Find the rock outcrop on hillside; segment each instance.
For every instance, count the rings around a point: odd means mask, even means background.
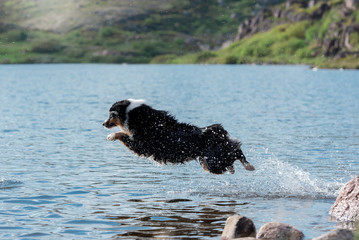
[[[235,41],[237,41],[260,32],[265,32],[276,26],[286,23],[293,23],[306,20],[313,22],[322,18],[333,8],[337,9],[339,16],[331,21],[323,36],[318,41],[325,57],[335,57],[340,58],[345,57],[350,54],[354,54],[358,55],[359,51],[355,50],[352,45],[350,37],[353,32],[359,33],[359,23],[355,23],[356,20],[352,13],[359,8],[359,0],[346,0],[341,3],[332,5],[329,1],[319,0],[304,1],[302,0],[287,0],[285,4],[285,8],[279,6],[266,9],[260,12],[252,18],[246,20],[239,26]]]
[[[305,20],[315,20],[319,19],[329,10],[331,6],[325,1],[318,3],[313,0],[306,4],[302,3],[302,1],[288,0],[285,5],[285,9],[282,9],[279,5],[279,7],[270,8],[260,12],[252,18],[246,20],[239,26],[236,38],[235,40],[237,41],[245,37],[261,32],[266,31],[270,29],[275,26],[285,23],[293,23]],[[319,7],[311,13],[303,12],[304,11],[298,12],[291,8],[295,2],[301,2],[301,6],[309,7],[314,5],[319,4]]]

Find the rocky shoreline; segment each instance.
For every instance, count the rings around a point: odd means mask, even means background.
[[[359,220],[359,175],[358,175],[343,186],[339,193],[337,198],[330,210],[329,213],[332,218],[338,222],[337,228],[323,235],[313,239],[314,240],[354,240],[355,222]],[[299,230],[289,225],[284,223],[270,222],[263,225],[257,232],[254,224],[252,220],[244,216],[238,215],[228,217],[220,240],[230,240],[234,239],[251,240],[259,239],[266,240],[300,240],[304,239],[304,234]]]

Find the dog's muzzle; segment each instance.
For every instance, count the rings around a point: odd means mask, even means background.
[[[116,125],[112,123],[108,120],[105,121],[105,123],[104,121],[102,125],[106,128],[111,128],[116,126]]]

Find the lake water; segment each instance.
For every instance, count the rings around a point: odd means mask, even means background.
[[[0,239],[96,239],[121,238],[125,239],[168,238],[219,239],[227,217],[236,214],[247,216],[255,222],[257,230],[265,223],[271,221],[287,223],[304,232],[306,240],[318,236],[335,227],[336,223],[330,220],[328,212],[341,186],[359,173],[359,71],[319,70],[315,72],[304,66],[241,66],[121,65],[0,65]],[[116,101],[129,98],[142,98],[155,108],[169,111],[181,121],[203,126],[219,122],[234,136],[243,142],[242,148],[249,162],[257,168],[254,172],[245,171],[238,161],[235,165],[236,174],[212,175],[203,171],[198,162],[175,166],[160,166],[147,159],[136,157],[119,142],[108,142],[106,136],[114,130],[103,129],[102,122],[107,118],[109,107]]]

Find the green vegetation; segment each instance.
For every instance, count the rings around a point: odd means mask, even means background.
[[[332,0],[326,2],[332,5],[321,18],[313,20],[305,20],[297,22],[272,20],[283,23],[265,32],[260,32],[246,37],[224,49],[219,49],[223,42],[234,39],[239,24],[264,8],[279,4],[276,8],[284,10],[283,0],[261,1],[243,0],[239,1],[233,0],[220,1],[216,0],[171,0],[164,3],[159,0],[140,1],[74,0],[63,1],[59,0],[48,1],[44,0],[5,0],[0,2],[0,63],[34,63],[67,62],[79,63],[90,62],[119,63],[174,63],[241,64],[246,63],[289,64],[308,64],[320,67],[341,68],[359,68],[359,61],[356,54],[339,57],[328,56],[328,49],[323,48],[323,44],[339,37],[332,32],[333,24],[345,26],[359,22],[359,10],[353,11],[345,20],[339,12],[343,5],[343,0]],[[320,1],[310,9],[298,3],[291,6],[296,14],[313,14],[321,9]],[[359,35],[357,31],[352,31],[349,36],[350,51],[359,52]]]
[[[334,8],[325,14],[323,18],[314,22],[307,20],[294,23],[288,23],[282,24],[273,28],[269,31],[256,34],[245,38],[232,44],[228,47],[215,52],[204,52],[176,57],[169,57],[165,59],[165,63],[182,63],[229,64],[248,64],[252,63],[261,64],[305,64],[314,65],[323,68],[359,68],[359,60],[356,54],[348,55],[341,58],[337,58],[325,57],[325,49],[321,44],[325,39],[331,36],[331,32],[329,32],[329,26],[336,22],[343,21],[340,17],[336,8]],[[352,47],[351,51],[359,51],[359,33],[355,31],[350,34],[349,42]],[[348,18],[344,24],[352,24],[353,18]],[[357,16],[359,11],[357,10],[352,16]],[[161,62],[154,58],[153,62]]]
[[[197,54],[188,56],[184,56],[180,58],[173,59],[173,63],[186,63],[187,61],[191,61],[191,63],[248,63],[258,62],[277,63],[301,63],[303,59],[311,58],[313,53],[309,47],[307,47],[306,34],[305,34],[310,24],[309,20],[290,25],[292,24],[285,24],[275,27],[271,31],[263,33],[259,33],[253,36],[234,43],[229,47],[214,53],[210,52]],[[205,58],[200,56],[208,56]]]
[[[213,48],[220,46],[222,42],[234,37],[238,26],[244,19],[250,17],[257,11],[266,6],[266,2],[260,5],[251,0],[244,0],[240,1],[228,0],[222,2],[215,0],[172,0],[164,2],[160,0],[139,1],[125,0],[127,1],[70,0],[66,1],[56,0],[49,2],[45,0],[5,0],[0,2],[0,63],[12,63],[73,62],[78,63],[82,62],[149,63],[153,58],[166,59],[166,54],[172,57],[201,51],[202,46]]]

